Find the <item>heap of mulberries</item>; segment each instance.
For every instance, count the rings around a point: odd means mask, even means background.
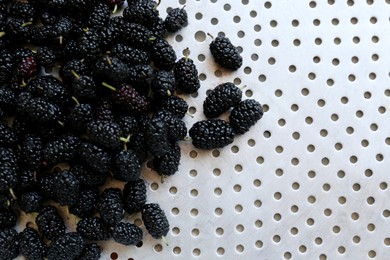
[[[0,246],[0,259],[14,259],[20,254],[28,259],[99,259],[102,251],[98,242],[111,239],[123,245],[137,245],[145,234],[141,227],[127,221],[127,215],[140,214],[149,234],[158,240],[167,236],[170,226],[166,215],[158,203],[149,203],[147,196],[147,183],[142,172],[145,164],[163,179],[180,171],[181,142],[190,139],[195,147],[201,149],[221,148],[232,143],[234,136],[247,132],[264,114],[261,106],[256,100],[241,100],[241,90],[232,83],[223,83],[210,92],[204,103],[204,115],[210,119],[196,122],[188,132],[185,117],[189,108],[185,95],[195,94],[201,87],[197,65],[189,56],[189,48],[185,50],[184,57],[178,58],[176,51],[165,36],[177,32],[188,25],[188,15],[185,8],[168,8],[166,19],[161,18],[158,8],[160,1],[148,0],[127,0],[127,6],[123,0],[34,0],[28,1],[0,1]],[[210,44],[210,51],[217,64],[235,71],[242,66],[242,59],[236,47],[225,37],[217,37]],[[70,214],[76,216],[77,232],[69,232],[66,224]],[[19,229],[19,217],[35,216],[25,227]],[[230,112],[229,122],[216,118],[226,111]],[[111,186],[113,180],[119,185]]]

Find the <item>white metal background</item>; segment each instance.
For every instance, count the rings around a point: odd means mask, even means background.
[[[161,184],[159,177],[145,165],[142,177],[149,183],[148,202],[159,202],[167,215],[172,228],[167,237],[168,246],[146,234],[142,247],[125,247],[111,242],[103,243],[103,259],[218,259],[390,259],[390,151],[390,20],[390,0],[267,0],[210,0],[184,1],[163,0],[158,8],[164,18],[167,8],[185,6],[189,16],[189,26],[169,38],[179,56],[187,46],[190,50],[190,56],[195,62],[199,71],[202,86],[196,95],[182,96],[188,101],[193,118],[186,116],[185,120],[189,129],[197,120],[204,119],[202,104],[208,90],[223,82],[232,81],[241,86],[245,85],[243,98],[255,98],[263,104],[265,111],[263,119],[247,133],[235,139],[234,143],[223,149],[212,151],[201,151],[194,148],[190,142],[181,142],[182,158],[179,172]],[[233,73],[216,66],[208,49],[211,38],[206,34],[217,35],[222,32],[241,49],[244,60],[242,68]],[[144,228],[139,214],[127,218]]]
[[[233,81],[239,85],[246,85],[244,98],[255,98],[263,104],[266,112],[262,120],[246,134],[237,138],[233,144],[217,151],[199,151],[187,142],[181,143],[182,157],[179,173],[160,184],[158,177],[145,168],[144,177],[150,184],[149,201],[160,203],[167,213],[172,229],[168,236],[169,246],[147,235],[142,247],[111,246],[104,251],[108,257],[112,251],[118,252],[118,259],[217,259],[390,259],[390,253],[390,163],[390,119],[390,0],[321,0],[316,1],[300,0],[230,0],[170,1],[161,1],[159,9],[164,18],[167,8],[186,5],[190,25],[169,39],[179,55],[187,47],[199,70],[202,86],[197,95],[185,97],[195,118],[185,117],[188,128],[198,120],[204,119],[202,104],[208,90],[225,81]],[[231,73],[215,65],[208,49],[211,39],[207,34],[215,35],[224,32],[242,51],[244,64],[237,72]]]

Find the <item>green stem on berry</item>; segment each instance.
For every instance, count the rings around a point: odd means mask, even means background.
[[[165,245],[168,246],[168,244],[169,246],[168,241],[165,236],[162,236],[161,238]]]
[[[152,41],[153,41],[157,39],[157,37],[151,37],[147,40]]]
[[[61,46],[63,43],[63,36],[59,36],[59,42]]]
[[[63,128],[65,124],[64,123],[64,122],[58,120],[57,122],[58,122]]]
[[[188,47],[184,50],[185,52],[185,61],[188,62],[189,56],[189,48]]]
[[[71,98],[74,100],[77,106],[80,106],[80,104],[76,97],[72,96]]]
[[[3,30],[3,32],[0,32],[0,37],[2,37],[6,34]]]
[[[165,175],[159,175],[161,176],[160,180],[161,184],[163,184],[165,179]]]
[[[106,55],[106,59],[108,64],[111,65],[112,65],[112,62],[109,56],[110,55]]]
[[[27,85],[25,81],[24,82],[24,78],[22,78],[22,81],[20,87],[26,87]]]
[[[80,80],[80,76],[77,74],[77,72],[72,69],[71,68],[71,72],[74,77],[78,80]]]
[[[21,27],[25,27],[29,25],[32,25],[34,23],[30,22],[25,22],[27,23],[23,23],[21,26]]]
[[[194,118],[194,115],[190,114],[192,113],[186,112],[186,114],[192,118]]]
[[[117,91],[118,90],[114,87],[105,82],[102,82],[102,84],[103,86],[108,88],[109,89],[113,91]]]
[[[172,94],[170,90],[167,90],[167,96],[171,96]]]
[[[115,14],[117,12],[118,6],[116,3],[112,12],[112,14]]]
[[[214,38],[214,36],[209,33],[206,34],[211,37],[213,40]]]
[[[153,10],[156,10],[159,5],[160,5],[161,1],[162,0],[158,0],[156,5],[154,6]]]
[[[120,141],[124,142],[124,150],[127,151],[127,144],[130,140],[131,136],[130,133],[126,138],[122,137],[120,137]]]
[[[246,85],[242,85],[244,86],[240,86],[239,89],[242,90],[246,88],[248,86]]]
[[[17,200],[17,198],[15,194],[13,189],[11,187],[9,190],[11,197],[15,200]]]

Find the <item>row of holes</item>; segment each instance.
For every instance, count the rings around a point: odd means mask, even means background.
[[[361,236],[355,235],[351,239],[354,244],[360,244],[361,240]],[[195,247],[192,251],[192,256],[201,256],[201,249]],[[160,243],[154,246],[154,252],[159,253],[163,251],[163,247]],[[243,245],[240,244],[235,247],[236,253],[243,253],[245,248]],[[298,251],[303,254],[307,252],[307,246],[303,245],[298,246]],[[347,250],[344,246],[339,246],[336,251],[340,254],[345,254]],[[225,254],[225,250],[223,247],[219,247],[216,249],[216,253],[221,256]],[[316,245],[322,245],[324,240],[320,237],[315,237],[314,241]],[[260,239],[255,242],[255,248],[259,249],[263,248],[263,243]],[[274,243],[280,243],[281,239],[280,235],[273,235],[272,239]],[[180,255],[182,250],[177,246],[172,249],[173,254]],[[290,228],[290,233],[293,235],[297,235],[299,231],[296,227]],[[339,226],[334,226],[332,229],[333,233],[338,234],[341,230]],[[372,258],[376,256],[376,250],[369,250],[368,256]],[[390,238],[386,237],[383,241],[384,246],[390,246]],[[222,228],[217,228],[216,233],[218,236],[222,236],[224,232]],[[199,229],[193,229],[191,234],[195,237],[199,235]],[[118,255],[115,251],[110,255],[112,260],[118,259]],[[290,259],[292,256],[290,252],[287,252],[283,254],[285,259]],[[133,258],[128,258],[128,260],[133,260]],[[321,255],[319,259],[327,259],[325,258],[321,258]],[[322,257],[326,257],[323,253]],[[307,221],[311,224],[313,222]],[[371,226],[370,229],[374,227]],[[373,224],[369,224],[369,226]]]
[[[199,31],[195,33],[194,37],[196,41],[201,42],[205,42],[207,38],[207,34],[203,31]],[[353,36],[351,42],[352,42],[356,44],[359,44],[361,40],[359,36]],[[372,44],[373,43],[377,44],[380,40],[381,39],[377,36],[375,35],[371,37]],[[339,37],[335,37],[333,40],[334,44],[339,45],[342,43],[342,39]],[[321,45],[323,41],[322,38],[318,37],[314,39],[314,43],[317,45]],[[271,44],[274,48],[279,46],[279,41],[275,39],[271,40]],[[183,41],[183,36],[179,34],[175,36],[175,42],[179,42]],[[253,45],[258,47],[262,45],[262,41],[259,39],[255,39],[253,43],[255,44]],[[300,46],[302,41],[298,39],[294,39],[293,41],[293,45],[296,46]],[[238,31],[236,35],[240,38],[244,38],[245,36],[245,32],[243,31]],[[242,52],[243,47],[239,46],[239,51]],[[255,31],[257,31],[260,29],[257,27],[255,27]],[[208,41],[211,42],[211,39]]]
[[[299,27],[300,23],[299,20],[295,19],[291,21],[291,25],[294,27]],[[338,18],[332,18],[331,23],[331,24],[336,26],[339,25],[340,21]],[[276,28],[278,26],[278,22],[275,20],[271,20],[269,23],[272,28]],[[377,17],[373,16],[369,18],[369,20],[371,24],[376,24],[378,21]],[[216,18],[214,17],[210,19],[210,23],[213,25],[217,25],[220,21]],[[358,24],[359,20],[355,17],[351,17],[353,18],[350,18],[350,23],[354,25]],[[196,13],[194,17],[198,20],[202,20],[203,18],[203,14],[201,13]],[[236,23],[240,23],[242,19],[238,16],[234,16],[233,18],[233,22]],[[312,23],[313,23],[313,25],[317,26],[321,25],[321,20],[317,19],[314,19]],[[253,10],[253,11],[250,12],[250,16],[253,18],[257,17],[257,12]],[[260,28],[258,24],[253,29],[257,32],[261,30],[261,26]]]

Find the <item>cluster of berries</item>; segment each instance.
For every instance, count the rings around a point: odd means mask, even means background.
[[[222,148],[232,143],[235,136],[244,134],[263,117],[263,109],[260,103],[253,99],[242,100],[242,93],[241,89],[231,82],[227,82],[220,84],[210,91],[203,103],[203,109],[204,115],[209,119],[196,122],[189,131],[189,134],[195,147],[206,150]],[[218,117],[229,110],[230,113],[228,122]]]
[[[163,20],[156,8],[158,3],[151,0],[128,1],[126,6],[122,0],[47,0],[9,1],[1,0],[0,6],[0,140],[0,259],[12,259],[20,255],[30,259],[99,259],[102,251],[97,242],[111,239],[125,245],[135,245],[145,237],[141,228],[125,220],[125,214],[140,213],[146,230],[153,238],[160,239],[168,234],[169,224],[165,214],[158,204],[148,202],[146,185],[141,176],[141,165],[151,159],[154,170],[161,176],[169,176],[177,172],[180,158],[180,148],[178,141],[183,140],[187,133],[186,125],[182,120],[188,109],[187,102],[175,94],[179,91],[183,93],[193,93],[199,89],[198,71],[190,58],[184,57],[178,60],[172,47],[164,38],[167,34],[176,32],[188,24],[185,8],[172,8]],[[70,233],[64,222],[64,216],[55,205],[67,206],[69,213],[79,217],[76,230]],[[19,234],[15,228],[21,212],[37,214],[35,223],[29,223]],[[124,183],[124,189],[109,187],[110,178]],[[111,15],[121,9],[124,15]]]
[[[97,242],[112,239],[124,245],[134,245],[143,239],[143,229],[125,220],[125,214],[140,213],[145,227],[149,234],[156,239],[165,238],[170,228],[165,214],[158,204],[147,202],[145,181],[140,177],[142,164],[151,160],[153,170],[163,177],[175,174],[178,170],[181,154],[179,142],[187,137],[187,128],[183,120],[188,108],[187,102],[175,93],[189,94],[196,92],[200,86],[197,68],[187,54],[179,60],[173,48],[164,37],[181,29],[189,24],[185,8],[171,8],[165,19],[161,18],[155,1],[151,0],[121,0],[38,0],[20,1],[0,0],[0,125],[0,245],[0,259],[12,259],[20,255],[30,259],[100,259],[101,250]],[[203,149],[221,148],[232,142],[235,135],[244,133],[262,117],[262,109],[256,100],[241,100],[241,90],[229,82],[219,86],[209,94],[204,105],[205,115],[211,119],[194,123],[189,132],[194,146]],[[235,71],[242,66],[242,58],[227,37],[217,36],[210,45],[210,51],[218,65]],[[70,213],[80,218],[75,232],[69,232],[59,211],[54,205],[67,206]],[[19,234],[15,229],[21,209],[26,214],[37,213],[35,224],[28,225]],[[125,183],[123,190],[105,185],[111,178]],[[215,117],[232,108],[229,123]]]

